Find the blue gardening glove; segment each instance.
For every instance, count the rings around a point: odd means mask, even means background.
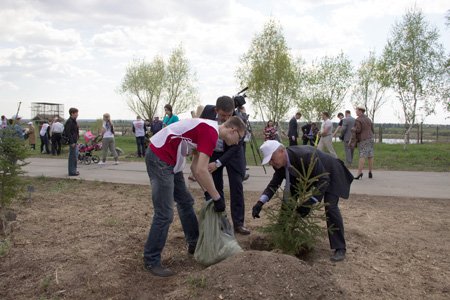
[[[297,207],[297,211],[299,214],[301,218],[303,218],[307,216],[310,213],[311,207],[312,206],[318,202],[319,201],[315,198],[314,197],[310,198],[301,205],[302,206]]]
[[[260,214],[261,211],[264,204],[263,202],[259,201],[253,206],[252,211],[252,217],[255,218],[260,218],[259,214]]]
[[[223,197],[221,197],[217,200],[214,200],[213,202],[215,211],[218,212],[224,212],[225,210],[225,201]]]

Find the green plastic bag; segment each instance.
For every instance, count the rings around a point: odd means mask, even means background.
[[[201,264],[207,266],[217,263],[239,252],[243,251],[234,236],[233,229],[227,218],[225,213],[219,213],[215,212],[214,207],[213,200],[211,200],[206,202],[199,215],[199,237],[194,255],[195,260]]]

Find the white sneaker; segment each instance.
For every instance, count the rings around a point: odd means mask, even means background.
[[[118,165],[119,163],[120,162],[116,161],[115,160],[114,165]]]
[[[99,160],[98,165],[105,165],[106,163],[102,161],[100,161]]]

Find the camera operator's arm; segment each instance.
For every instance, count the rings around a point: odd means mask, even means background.
[[[225,166],[228,164],[230,160],[238,154],[238,151],[243,151],[243,138],[237,145],[229,146],[228,148],[218,160],[220,161],[220,166],[218,166],[216,167]]]

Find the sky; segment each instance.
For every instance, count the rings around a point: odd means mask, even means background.
[[[336,55],[342,51],[351,59],[354,68],[372,51],[378,54],[382,52],[394,23],[400,21],[406,10],[415,6],[423,11],[427,21],[439,30],[446,53],[450,50],[450,28],[445,26],[445,16],[450,7],[450,3],[445,0],[418,0],[414,1],[398,0],[281,0],[277,1],[239,0],[140,0],[134,1],[108,0],[48,0],[44,1],[0,0],[0,114],[10,117],[17,111],[18,103],[22,101],[20,115],[24,118],[31,118],[31,102],[48,102],[64,104],[66,118],[69,107],[78,107],[80,119],[99,119],[105,111],[111,114],[112,119],[134,119],[135,115],[127,106],[125,97],[118,90],[128,65],[135,59],[152,60],[157,54],[167,59],[173,49],[182,44],[196,79],[196,85],[201,104],[214,104],[218,96],[233,95],[241,89],[235,77],[240,57],[247,52],[254,37],[262,32],[265,24],[271,19],[278,21],[282,27],[287,44],[294,57],[301,56],[307,63],[326,55]],[[376,117],[378,122],[403,123],[399,116],[401,112],[392,95]],[[441,111],[436,115],[427,117],[423,121],[430,124],[450,124],[450,116]],[[188,117],[189,112],[176,112],[182,117]],[[342,109],[353,109],[348,101]],[[252,115],[251,99],[249,99],[248,112]]]

